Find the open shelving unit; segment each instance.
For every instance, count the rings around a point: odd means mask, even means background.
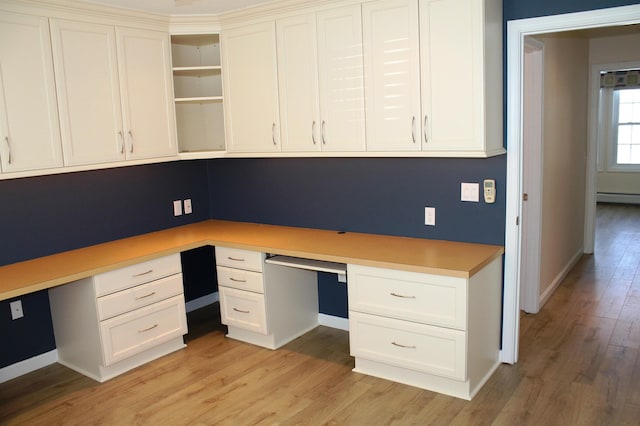
[[[220,59],[220,38],[218,33],[210,34],[176,34],[171,36],[175,103],[178,139],[179,152],[183,154],[225,150],[225,140],[222,83],[222,69]]]

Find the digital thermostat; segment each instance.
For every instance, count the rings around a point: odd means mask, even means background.
[[[484,199],[485,203],[494,203],[495,201],[495,192],[496,194],[495,185],[495,180],[493,179],[485,179],[483,184],[484,192]]]

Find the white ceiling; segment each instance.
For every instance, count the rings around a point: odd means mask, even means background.
[[[166,15],[188,15],[211,14],[217,14],[228,11],[246,8],[258,4],[270,2],[272,0],[83,0],[92,3],[103,4],[136,10],[158,13]]]

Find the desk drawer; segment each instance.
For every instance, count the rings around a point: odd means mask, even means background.
[[[397,366],[422,372],[446,377],[462,381],[466,380],[466,333],[461,331],[381,317],[349,311],[349,326],[350,348],[352,356]]]
[[[236,327],[266,335],[268,334],[266,319],[265,304],[264,295],[220,286],[219,288],[221,319],[222,323],[227,325]]]
[[[187,328],[184,297],[180,295],[101,322],[100,327],[105,365],[107,366],[162,343],[187,333]]]
[[[183,293],[183,289],[182,274],[180,273],[151,282],[104,296],[98,298],[97,303],[99,320],[104,320],[157,302]]]
[[[264,293],[263,277],[262,273],[255,272],[221,266],[216,267],[217,272],[218,282],[219,286],[223,286],[259,293]]]
[[[101,296],[128,288],[181,272],[181,263],[179,254],[174,254],[133,265],[101,274],[96,275],[94,278],[96,292],[96,296]]]
[[[462,330],[466,330],[467,300],[467,280],[460,278],[353,265],[348,265],[348,293],[349,309],[361,312],[435,325],[450,327]]]
[[[221,247],[215,247],[216,265],[248,270],[258,272],[263,272],[263,266],[264,254],[260,252],[254,251]]]

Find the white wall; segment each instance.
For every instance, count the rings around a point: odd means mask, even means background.
[[[588,39],[573,37],[565,33],[535,37],[544,44],[544,82],[543,175],[540,295],[544,294],[550,287],[554,285],[583,248],[587,137],[588,123],[588,86],[589,66],[588,61],[589,48]]]
[[[630,34],[632,35],[592,38],[589,43],[589,60],[590,66],[596,64],[605,64],[635,61],[640,61],[640,34]],[[640,194],[640,173],[616,172],[598,171],[597,190],[598,193],[630,194]],[[605,149],[600,152],[609,152]]]

